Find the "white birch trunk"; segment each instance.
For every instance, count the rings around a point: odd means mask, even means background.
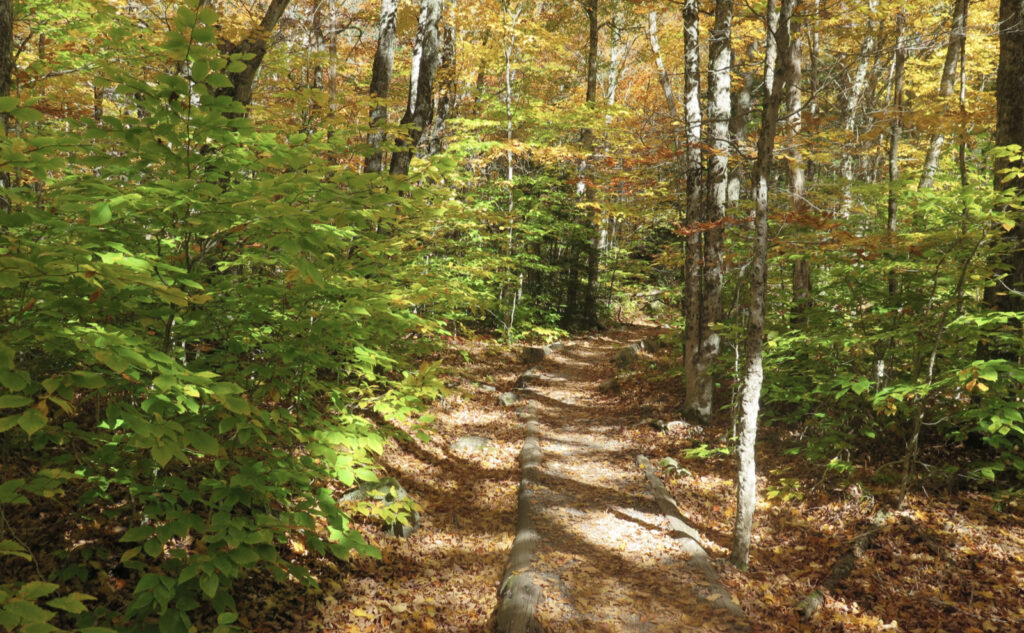
[[[746,341],[744,368],[744,380],[740,403],[740,427],[738,448],[737,505],[730,561],[740,569],[746,569],[749,564],[749,552],[757,494],[755,446],[757,432],[760,396],[763,379],[763,342],[767,277],[768,226],[768,183],[771,173],[775,137],[784,82],[789,78],[791,71],[789,48],[791,41],[791,19],[797,0],[783,0],[776,31],[779,70],[774,74],[770,96],[765,99],[758,142],[758,153],[755,171],[755,239],[750,281],[750,320]]]

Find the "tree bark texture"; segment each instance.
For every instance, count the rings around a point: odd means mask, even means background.
[[[786,93],[787,113],[785,122],[788,146],[790,197],[791,210],[797,223],[806,214],[808,207],[806,200],[806,182],[803,156],[798,146],[798,140],[802,125],[803,102],[801,84],[802,80],[801,43],[800,39],[792,39],[789,52],[789,75],[786,85]],[[793,261],[792,280],[793,303],[792,316],[794,321],[801,319],[809,306],[811,295],[810,262],[804,254]]]
[[[899,151],[902,132],[902,118],[905,68],[907,57],[905,31],[905,16],[901,11],[897,16],[897,41],[894,53],[892,89],[892,118],[890,122],[888,176],[888,185],[886,229],[890,243],[895,234],[897,221],[898,205]],[[888,274],[888,291],[891,298],[896,294],[898,287],[898,280],[894,272]]]
[[[862,50],[858,58],[846,90],[847,99],[843,105],[843,127],[847,137],[847,143],[840,160],[840,172],[843,182],[840,206],[840,215],[844,217],[849,215],[853,202],[851,189],[854,173],[855,142],[855,135],[858,109],[867,84],[869,66],[875,47],[875,20],[869,20]],[[873,14],[876,8],[877,0],[869,0],[868,5],[869,9]]]
[[[938,94],[943,99],[953,97],[957,74],[957,65],[964,51],[966,39],[966,26],[968,7],[968,0],[953,0],[953,5],[949,39],[945,56]],[[932,135],[925,158],[918,189],[931,189],[934,185],[934,178],[945,141],[945,137],[941,132]]]
[[[790,50],[793,11],[798,0],[782,0],[776,36],[779,69],[774,74],[771,94],[764,102],[755,169],[755,239],[750,277],[749,323],[745,346],[744,379],[740,402],[740,425],[738,447],[737,506],[730,559],[739,569],[746,569],[749,563],[749,550],[757,493],[755,447],[761,390],[763,379],[763,342],[767,280],[768,220],[768,191],[772,168],[773,153],[784,84],[792,82],[792,68]]]
[[[596,224],[598,219],[592,205],[595,197],[593,187],[587,187],[585,183],[586,171],[594,150],[594,133],[591,127],[583,129],[583,139],[582,143],[585,156],[581,170],[581,182],[583,197],[587,203],[587,213],[588,229],[594,233],[588,246],[587,255],[587,282],[584,292],[582,323],[589,328],[597,325],[597,307],[598,281],[600,261],[600,233],[597,229]],[[596,102],[597,94],[599,19],[599,0],[587,0],[585,7],[588,21],[587,89],[586,94],[586,101],[589,110]]]
[[[698,394],[700,387],[697,363],[703,326],[701,313],[703,244],[699,225],[703,218],[702,208],[703,188],[700,132],[702,125],[699,72],[699,0],[685,0],[683,7],[684,29],[684,84],[685,150],[683,163],[686,191],[685,271],[684,302],[685,334],[684,350],[685,396],[684,409],[692,415],[699,411]]]
[[[658,73],[659,82],[665,97],[669,115],[674,122],[678,120],[678,111],[676,101],[671,82],[671,79],[667,71],[661,55],[659,42],[657,32],[657,22],[658,12],[653,10],[648,13],[647,35]]]
[[[396,43],[396,21],[398,0],[382,0],[377,45],[372,70],[369,92],[371,98],[377,101],[370,110],[370,123],[372,128],[380,128],[387,123],[387,107],[384,101],[388,97],[392,78]],[[368,142],[375,151],[366,157],[364,167],[366,173],[377,173],[382,171],[384,152],[379,148],[385,137],[383,129],[375,129],[369,133]]]
[[[712,372],[720,351],[721,339],[714,327],[721,318],[721,300],[723,281],[723,254],[724,222],[727,197],[731,107],[731,26],[733,11],[733,0],[716,0],[715,19],[709,41],[707,144],[709,148],[706,199],[704,218],[707,226],[703,232],[704,245],[702,275],[703,291],[701,320],[703,327],[696,367],[698,386],[696,416],[701,423],[711,422],[714,409]]]
[[[1024,146],[1024,52],[1024,0],[1000,0],[1000,50],[996,89],[997,115],[996,146],[1015,144]],[[1019,311],[1024,309],[1024,302],[1020,293],[1024,291],[1024,224],[1019,222],[1011,229],[1003,233],[1002,238],[1007,250],[1003,260],[1006,275],[987,288],[983,298],[989,306],[1001,311]],[[1020,168],[1020,157],[1004,157],[996,160],[994,167],[994,187],[999,192],[1014,187],[1019,195],[1024,192],[1024,179],[1016,178],[1006,180],[1003,171],[1008,168]]]
[[[227,76],[233,86],[229,87],[217,90],[218,95],[228,94],[246,106],[251,103],[253,87],[258,71],[267,52],[270,36],[292,0],[272,0],[265,13],[258,27],[245,36],[240,42],[223,44],[220,49],[226,54],[245,54],[254,56],[243,62],[246,68],[236,73],[228,71]]]
[[[756,73],[753,68],[748,67],[739,74],[742,82],[738,90],[734,91],[732,95],[731,114],[729,125],[729,135],[732,143],[737,147],[744,147],[752,112],[751,107],[752,95]],[[729,171],[726,199],[728,204],[734,204],[740,200],[742,193],[742,182],[747,172],[744,160],[735,161]]]
[[[438,92],[436,113],[428,135],[427,144],[427,155],[433,155],[441,152],[446,146],[446,123],[451,113],[455,110],[458,97],[457,44],[457,31],[454,22],[454,12],[455,0],[451,0],[452,8],[444,19],[441,41],[441,59],[438,69]]]
[[[13,0],[0,0],[0,96],[10,96],[13,88],[14,53],[13,26]]]
[[[406,136],[396,139],[396,149],[392,155],[390,170],[391,175],[407,175],[411,161],[420,139],[432,120],[434,112],[433,97],[433,86],[440,59],[440,45],[438,27],[443,5],[442,0],[422,0],[418,23],[419,57],[416,72],[410,78],[410,94],[405,113],[401,120],[401,125],[406,128]]]

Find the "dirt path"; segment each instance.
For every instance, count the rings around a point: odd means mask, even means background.
[[[626,344],[651,333],[630,328],[582,339],[546,358],[533,372],[538,375],[522,394],[522,416],[535,415],[543,461],[533,491],[533,519],[541,540],[531,567],[543,592],[537,611],[538,621],[548,633],[576,631],[603,632],[710,631],[742,630],[743,624],[710,603],[722,597],[700,574],[686,565],[687,556],[652,500],[643,476],[633,462],[643,448],[624,441],[622,405],[615,396],[599,393],[599,382],[615,375],[614,354]]]

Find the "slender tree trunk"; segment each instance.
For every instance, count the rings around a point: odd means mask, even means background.
[[[245,36],[240,42],[228,44],[222,47],[222,52],[226,54],[242,54],[250,58],[243,59],[244,69],[238,72],[230,72],[226,73],[232,87],[217,90],[218,95],[226,94],[245,105],[249,105],[252,99],[252,91],[258,71],[267,52],[270,37],[291,1],[292,0],[272,0],[269,5],[258,27]]]
[[[440,59],[440,45],[438,27],[443,5],[443,0],[421,0],[421,8],[418,24],[418,35],[420,51],[416,72],[410,78],[410,94],[405,113],[401,121],[402,126],[407,126],[407,136],[396,139],[396,149],[392,155],[390,169],[391,175],[407,175],[412,158],[421,137],[431,122],[434,114],[433,93],[434,82]]]
[[[585,179],[594,150],[594,133],[592,128],[588,127],[583,130],[582,144],[585,156],[581,168],[580,185],[584,199],[587,203],[587,215],[588,229],[593,232],[587,251],[587,282],[584,292],[582,323],[587,327],[597,326],[597,290],[600,261],[600,234],[596,226],[598,218],[592,207],[595,196],[594,188],[586,186]],[[588,20],[588,41],[586,102],[589,110],[596,103],[597,91],[598,46],[599,26],[599,0],[587,0],[585,7]]]
[[[867,84],[869,64],[875,48],[875,23],[873,19],[868,21],[867,30],[862,49],[846,91],[847,98],[843,106],[843,127],[847,135],[847,147],[842,153],[840,161],[840,171],[843,183],[840,206],[840,215],[844,217],[849,215],[853,201],[851,189],[854,175],[854,162],[856,141],[855,137],[858,109]],[[875,12],[877,0],[868,0],[868,6],[871,13]]]
[[[956,68],[962,54],[966,39],[966,24],[968,8],[968,0],[953,0],[952,16],[949,39],[941,77],[938,95],[943,99],[947,99],[953,96],[957,73]],[[932,135],[925,159],[918,189],[929,189],[933,187],[935,175],[945,141],[944,134],[937,133]]]
[[[13,9],[13,0],[0,0],[0,97],[10,96],[14,88],[14,80],[13,76],[14,66]],[[12,185],[12,175],[6,171],[0,171],[0,211],[11,211],[11,203],[6,191]],[[9,135],[10,117],[6,112],[0,115],[0,124],[5,138]]]
[[[699,0],[685,0],[683,7],[684,29],[684,108],[686,145],[683,164],[686,187],[685,275],[684,298],[685,337],[684,346],[685,392],[684,408],[688,414],[699,417],[699,392],[698,357],[703,328],[702,317],[702,299],[703,295],[701,269],[703,260],[703,244],[699,225],[703,218],[702,199],[702,168],[700,135],[702,124],[702,116],[700,104],[699,61]]]
[[[671,79],[664,64],[660,51],[660,46],[657,33],[657,11],[652,10],[648,14],[647,34],[652,53],[655,59],[655,63],[658,71],[659,82],[665,97],[670,117],[674,121],[678,121],[678,111],[676,101],[671,82]]]
[[[905,16],[901,11],[897,16],[897,40],[894,57],[892,88],[892,103],[893,115],[890,123],[889,146],[887,210],[886,225],[887,238],[891,249],[896,229],[898,209],[899,149],[902,132],[902,119],[905,67],[907,57],[905,35]],[[888,292],[891,299],[897,294],[898,280],[896,274],[890,270],[888,277]]]
[[[696,413],[699,420],[704,423],[711,422],[714,410],[713,395],[714,380],[712,373],[720,351],[721,339],[715,328],[721,317],[721,300],[724,268],[722,251],[728,180],[729,146],[729,124],[731,112],[731,27],[733,8],[733,0],[716,0],[715,21],[710,35],[709,50],[708,89],[709,100],[707,133],[709,150],[706,201],[704,219],[708,226],[704,233],[703,286],[704,290],[701,321],[704,327],[697,363],[698,396]]]
[[[797,0],[783,0],[780,11],[776,36],[778,50],[779,70],[774,74],[771,93],[764,102],[755,169],[755,239],[750,277],[750,321],[747,333],[744,366],[744,380],[740,404],[740,425],[738,449],[737,505],[730,561],[742,570],[749,566],[749,551],[757,493],[755,450],[761,389],[763,380],[763,342],[767,280],[768,220],[768,194],[779,111],[785,82],[793,83],[790,48],[791,42],[791,19]]]
[[[997,109],[996,146],[1018,145],[1024,147],[1024,71],[1024,9],[1024,0],[1000,0],[999,30],[1000,52],[997,72],[996,99]],[[985,289],[984,301],[995,310],[1006,311],[1024,311],[1024,223],[1019,222],[1003,234],[1002,239],[1007,250],[1002,259],[1006,273]],[[994,165],[994,187],[999,192],[1013,187],[1019,192],[1024,191],[1024,178],[1006,178],[1005,170],[1010,169],[1020,170],[1022,162],[1019,156],[997,158]],[[993,352],[985,350],[985,356]],[[1021,323],[1016,322],[1015,326],[1019,328]],[[1009,208],[1004,208],[1004,212],[1010,212]]]
[[[504,101],[506,121],[506,177],[508,192],[507,207],[506,211],[509,223],[508,254],[510,260],[513,254],[515,218],[514,158],[512,149],[513,131],[512,91],[513,87],[513,65],[517,36],[517,24],[522,11],[522,4],[513,9],[507,2],[502,2],[505,38],[503,44],[504,72]],[[516,306],[519,292],[512,292],[512,300],[506,324],[507,336],[511,337],[514,324]],[[519,274],[519,288],[522,288],[523,275]]]
[[[396,21],[398,0],[382,0],[379,25],[377,46],[373,64],[370,86],[370,98],[377,101],[372,107],[370,113],[370,123],[372,128],[379,128],[369,132],[368,143],[376,150],[365,158],[364,173],[376,173],[382,171],[384,154],[379,148],[385,137],[385,132],[381,128],[387,124],[387,107],[385,101],[388,97],[392,78],[396,41]]]
[[[427,155],[433,155],[443,151],[446,145],[446,124],[449,117],[456,107],[458,96],[457,45],[457,34],[454,16],[455,0],[451,0],[449,11],[445,20],[442,39],[441,58],[438,70],[438,78],[437,82],[439,86],[436,113],[427,140]]]
[[[10,96],[13,91],[14,83],[13,79],[14,63],[13,14],[13,0],[0,0],[0,97]]]
[[[801,41],[797,39],[791,39],[789,54],[789,75],[786,79],[786,93],[787,107],[786,126],[788,141],[789,175],[791,202],[791,209],[798,224],[807,211],[804,160],[798,144],[802,123],[802,113],[803,105],[801,85],[802,80]],[[800,321],[810,304],[811,294],[811,276],[810,263],[806,256],[801,256],[793,262],[792,281],[793,302],[792,309],[792,321]]]
[[[747,134],[747,128],[750,122],[752,112],[751,105],[752,95],[756,73],[751,69],[747,69],[740,75],[742,82],[741,87],[732,94],[731,115],[729,125],[729,135],[732,142],[736,147],[743,147]],[[728,204],[734,204],[740,200],[742,193],[742,181],[746,172],[744,161],[740,160],[730,167],[726,198]]]

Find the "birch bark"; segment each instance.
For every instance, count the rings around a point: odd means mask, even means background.
[[[793,11],[798,0],[782,0],[776,34],[779,70],[774,74],[771,92],[764,102],[755,169],[755,239],[750,277],[750,320],[746,339],[744,369],[744,382],[741,396],[740,425],[738,448],[737,505],[730,561],[744,571],[749,565],[749,553],[754,511],[757,496],[755,446],[761,389],[763,381],[763,342],[767,280],[768,220],[768,192],[779,113],[784,83],[793,81],[790,50]]]

